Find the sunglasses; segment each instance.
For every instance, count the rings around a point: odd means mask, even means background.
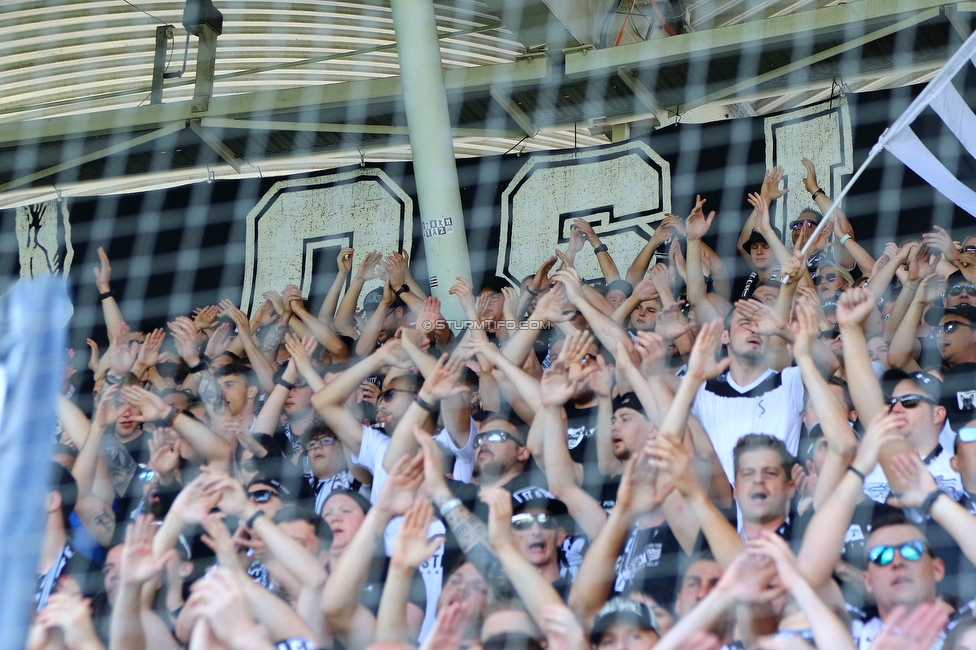
[[[947,289],[946,293],[951,296],[956,297],[961,295],[964,290],[969,297],[976,297],[976,286],[971,284],[959,285],[958,284],[952,286]]]
[[[962,252],[972,254],[976,254],[976,245],[968,245],[964,247],[963,246]]]
[[[278,493],[270,489],[262,489],[247,493],[249,498],[249,499],[256,503],[266,503],[273,497],[279,497]]]
[[[822,340],[834,340],[840,337],[840,333],[839,329],[836,328],[828,330],[822,331],[818,337]]]
[[[530,529],[536,521],[542,529],[551,530],[557,527],[557,523],[554,517],[546,513],[531,514],[523,512],[512,516],[511,521],[512,529],[520,531],[525,531]]]
[[[317,448],[322,448],[332,446],[337,441],[333,438],[329,437],[323,438],[317,438],[309,441],[306,445],[306,450],[309,451],[313,450]]]
[[[907,394],[896,397],[892,397],[886,400],[885,403],[890,409],[899,403],[906,409],[912,409],[917,407],[922,402],[926,402],[934,405],[938,402],[928,397],[917,394]]]
[[[868,557],[871,562],[882,567],[891,564],[894,560],[896,550],[904,560],[913,562],[919,561],[924,554],[929,550],[925,542],[916,539],[899,546],[895,546],[881,545],[870,548],[868,552]]]
[[[400,392],[414,395],[418,394],[416,392],[404,389],[389,388],[380,393],[378,399],[384,403],[388,403],[392,401],[395,397],[395,393]]]
[[[959,321],[950,321],[943,324],[940,328],[941,332],[945,334],[950,334],[960,328],[964,327],[969,329],[973,329],[975,327],[972,324]]]
[[[823,281],[829,282],[827,283],[833,282],[837,279],[838,275],[837,273],[828,273],[822,276],[817,275],[813,276],[813,281],[815,286],[819,286]]]
[[[803,227],[816,227],[817,222],[807,219],[799,220],[792,221],[789,225],[790,230],[793,231]]]
[[[504,442],[509,440],[513,441],[518,445],[522,444],[512,435],[502,430],[490,430],[478,434],[474,439],[474,446],[477,447],[481,445],[484,441],[497,443]]]

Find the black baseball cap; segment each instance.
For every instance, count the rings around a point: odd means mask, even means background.
[[[960,316],[966,319],[971,323],[976,323],[976,307],[968,304],[961,304],[956,306],[942,309],[940,308],[931,308],[925,314],[925,322],[930,325],[937,326],[943,316],[952,314]]]
[[[629,622],[634,624],[640,629],[654,631],[660,638],[661,634],[658,623],[654,614],[645,604],[626,597],[618,596],[609,600],[599,611],[594,622],[590,635],[590,639],[593,644],[599,644],[602,637],[611,626],[619,622]]]
[[[936,377],[928,373],[922,372],[914,372],[910,373],[898,368],[893,368],[886,371],[881,378],[881,386],[886,396],[890,396],[898,382],[905,380],[911,380],[916,386],[920,390],[933,400],[939,403],[941,392],[942,382]]]
[[[617,396],[612,401],[612,408],[613,412],[623,408],[627,408],[639,412],[643,417],[647,418],[643,405],[634,392],[628,392]]]

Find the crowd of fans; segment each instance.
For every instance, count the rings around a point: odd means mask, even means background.
[[[753,271],[739,279],[703,240],[715,216],[699,198],[687,220],[669,214],[623,275],[589,223],[577,218],[568,244],[518,287],[487,277],[477,291],[462,277],[451,290],[473,325],[456,333],[446,326],[439,303],[413,281],[405,254],[340,252],[337,277],[315,313],[294,285],[269,293],[250,319],[230,301],[197,309],[152,332],[131,332],[112,293],[110,263],[104,252],[94,274],[111,343],[103,355],[93,341],[89,370],[68,377],[59,405],[59,428],[29,648],[115,649],[201,648],[508,650],[787,648],[908,650],[976,648],[976,506],[969,495],[976,489],[976,237],[959,242],[938,226],[920,239],[888,243],[878,260],[860,245],[840,210],[803,256],[801,251],[832,201],[819,186],[813,164],[804,159],[812,207],[789,221],[790,248],[770,221],[768,205],[784,194],[778,167],[765,176],[738,241]],[[604,277],[581,279],[573,262],[589,245]],[[366,294],[357,309],[364,282],[380,277],[384,285]]]

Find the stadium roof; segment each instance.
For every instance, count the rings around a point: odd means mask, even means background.
[[[5,0],[0,15],[0,208],[66,195],[138,191],[214,178],[285,174],[372,160],[408,160],[410,155],[400,91],[396,46],[389,3],[381,0],[214,0],[224,19],[213,58],[213,96],[194,102],[198,56],[207,70],[207,49],[182,26],[184,0]],[[458,157],[588,146],[680,121],[701,122],[772,113],[821,101],[840,91],[861,92],[921,83],[933,76],[969,32],[976,3],[927,0],[686,0],[674,14],[666,0],[488,0],[435,2]],[[670,36],[653,17],[662,14],[678,34]],[[158,96],[152,97],[155,66]]]

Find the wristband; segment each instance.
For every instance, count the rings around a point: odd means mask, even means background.
[[[125,381],[125,377],[121,377],[114,374],[110,372],[106,373],[105,383],[110,385],[122,383]]]
[[[538,296],[540,292],[534,291],[527,287],[526,286],[525,290],[528,294],[534,297]]]
[[[207,369],[208,365],[207,360],[206,362],[202,356],[200,360],[196,365],[188,368],[188,371],[191,375],[196,373]]]
[[[939,489],[937,489],[928,494],[918,510],[924,517],[929,517],[931,509],[935,501],[944,493]]]
[[[822,194],[826,197],[826,194],[824,190],[820,188],[818,188],[812,195],[812,199],[815,201],[817,197],[818,196]]]
[[[247,528],[251,529],[258,518],[265,515],[265,511],[259,509],[247,519],[246,524]]]
[[[99,300],[100,302],[105,300],[106,299],[112,297],[113,299],[115,295],[113,291],[110,290],[106,292],[98,294]]]
[[[165,416],[155,421],[155,425],[162,427],[172,427],[173,423],[178,416],[182,410],[174,406]]]
[[[399,297],[402,293],[410,291],[409,285],[405,284],[404,283],[401,287],[394,292],[397,297]]]
[[[462,500],[455,497],[446,502],[438,508],[442,517],[446,516],[450,511],[462,504]]]
[[[429,403],[425,400],[418,396],[417,396],[414,401],[419,407],[431,414],[436,414],[438,410],[438,407]]]
[[[593,249],[594,254],[598,254],[602,252],[607,252],[608,248],[606,244],[601,244]]]
[[[847,468],[846,470],[854,473],[861,479],[862,487],[866,479],[866,475],[850,464]]]
[[[278,385],[282,386],[289,390],[289,391],[295,389],[295,384],[292,383],[285,380],[281,377],[277,378],[274,382],[277,386]]]
[[[845,235],[841,237],[839,241],[840,245],[844,245],[848,240],[852,239],[852,236],[849,234],[845,234]]]

